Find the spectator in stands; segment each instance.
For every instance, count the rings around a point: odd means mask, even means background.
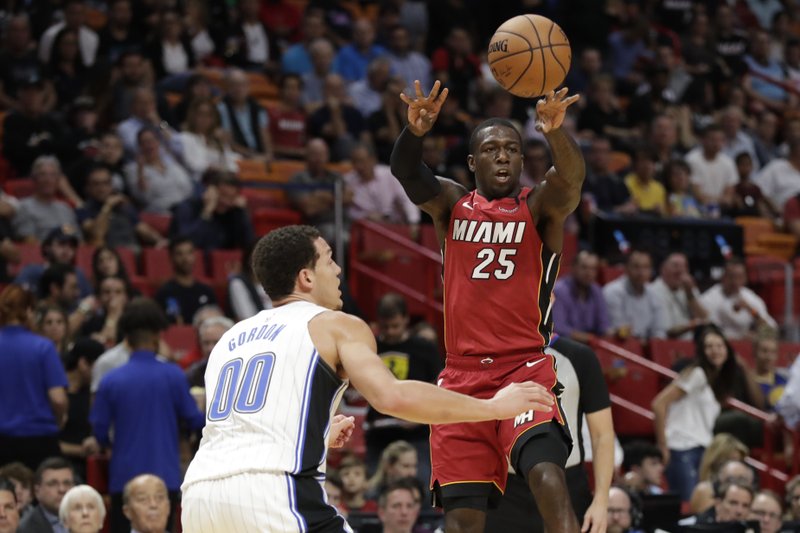
[[[779,157],[779,153],[777,140],[778,130],[778,117],[771,111],[765,110],[758,114],[755,128],[752,134],[752,136],[759,168],[764,168],[773,160]]]
[[[345,508],[342,500],[343,496],[343,484],[338,472],[331,468],[327,468],[324,487],[328,503],[335,508],[343,517],[347,518],[348,514],[347,509]]]
[[[135,208],[126,196],[114,191],[112,175],[107,167],[98,165],[90,169],[86,181],[86,203],[76,211],[77,219],[86,237],[87,242],[96,246],[107,246],[113,248],[121,246],[139,250],[140,241],[160,247],[167,245],[164,237],[146,223],[141,221]]]
[[[273,143],[275,156],[279,158],[303,159],[306,153],[307,135],[307,115],[302,103],[303,82],[299,76],[292,74],[286,74],[280,80],[280,100],[274,105],[268,108],[270,129],[270,133]]]
[[[772,200],[763,194],[759,186],[751,181],[753,174],[753,158],[746,152],[741,152],[735,158],[739,181],[734,190],[733,204],[726,214],[732,218],[741,216],[762,217],[771,220],[775,220],[779,218],[781,212],[772,201]]]
[[[302,75],[303,86],[302,101],[307,111],[312,112],[320,107],[330,97],[325,91],[325,86],[328,76],[333,74],[340,78],[334,71],[335,49],[329,40],[325,38],[321,38],[311,42],[308,49],[310,54],[312,69]]]
[[[94,250],[92,257],[92,279],[97,283],[106,277],[113,276],[120,277],[130,284],[130,277],[119,253],[116,249],[105,246],[100,246]]]
[[[606,531],[610,533],[640,533],[639,522],[641,518],[641,503],[637,496],[624,488],[616,486],[612,486],[608,491],[607,522],[607,527]]]
[[[786,516],[787,520],[795,522],[800,522],[800,476],[794,476],[786,485],[786,490],[785,490],[787,506],[787,514]]]
[[[361,138],[364,127],[364,120],[360,112],[349,102],[343,79],[338,74],[330,74],[325,78],[323,104],[309,115],[307,127],[309,136],[323,138],[329,146],[332,160],[337,162],[347,159],[354,144]]]
[[[113,131],[103,133],[100,137],[96,151],[90,155],[86,154],[72,164],[67,171],[69,181],[74,190],[86,194],[86,180],[91,170],[96,166],[105,166],[111,174],[113,192],[126,193],[126,185],[124,175],[124,151],[120,137]]]
[[[290,73],[302,75],[312,70],[312,66],[308,47],[314,40],[324,37],[327,29],[323,11],[312,9],[307,9],[304,15],[302,27],[302,31],[303,41],[289,46],[284,52],[281,59],[281,70],[285,73]]]
[[[93,435],[89,419],[91,400],[90,384],[93,364],[104,351],[104,346],[95,340],[87,338],[78,338],[68,353],[65,353],[63,359],[68,381],[67,393],[69,402],[69,409],[66,423],[59,436],[59,444],[62,454],[71,460],[74,468],[80,478],[86,479],[86,457],[99,452],[99,447]]]
[[[378,511],[377,501],[366,498],[367,487],[367,467],[363,460],[354,454],[349,454],[343,458],[339,465],[338,471],[342,486],[342,495],[343,505],[348,512],[374,513]]]
[[[13,461],[19,461],[34,469],[42,459],[59,453],[57,435],[60,427],[64,424],[68,403],[66,392],[67,380],[57,352],[52,342],[29,331],[35,301],[34,296],[16,285],[10,285],[0,293],[0,345],[4,346],[0,353],[0,437],[0,465]]]
[[[130,298],[130,291],[127,281],[121,277],[115,276],[108,276],[97,282],[97,299],[98,305],[91,315],[87,317],[80,330],[80,336],[93,338],[107,347],[112,347],[122,340],[119,334],[117,325],[122,313]]]
[[[183,74],[192,69],[195,64],[194,53],[189,39],[184,30],[181,15],[174,10],[166,9],[160,13],[158,26],[158,34],[151,42],[146,53],[153,67],[156,79],[160,80],[165,77]]]
[[[624,215],[630,215],[636,213],[636,206],[630,197],[628,189],[624,183],[610,168],[611,145],[608,139],[604,137],[596,137],[592,141],[587,160],[588,167],[586,179],[583,186],[583,195],[589,198],[594,211],[612,212]]]
[[[382,94],[379,108],[367,116],[366,126],[371,140],[376,149],[378,160],[383,164],[389,164],[394,141],[400,133],[407,120],[405,110],[405,106],[397,96],[403,90],[403,81],[396,76],[388,79],[385,84],[385,88]],[[445,155],[443,148],[439,150],[441,156]],[[378,61],[385,61],[384,58]],[[428,139],[433,137],[425,137]]]
[[[740,441],[731,435],[724,433],[720,433],[715,436],[713,441],[704,454],[701,463],[701,474],[700,481],[693,490],[690,501],[690,510],[697,514],[706,512],[714,506],[714,487],[718,487],[720,484],[734,482],[749,486],[755,487],[755,479],[753,471],[743,462],[749,453],[749,449]],[[728,441],[744,450],[744,454],[738,449],[727,449],[723,448]],[[722,441],[722,446],[717,445]],[[716,450],[712,449],[716,446]],[[721,463],[718,459],[722,459]]]
[[[201,354],[201,359],[190,366],[186,371],[186,376],[190,387],[198,387],[205,388],[204,376],[210,354],[225,332],[229,330],[235,324],[232,320],[223,316],[209,318],[201,322],[198,328],[198,337]]]
[[[668,338],[691,339],[693,330],[697,327],[706,324],[708,320],[708,313],[700,302],[700,293],[693,278],[690,273],[688,260],[685,254],[681,252],[674,252],[666,257],[661,265],[660,276],[653,281],[651,286],[665,309],[666,331]]]
[[[642,481],[641,486],[637,487],[637,491],[643,494],[662,494],[664,485],[664,464],[661,451],[651,443],[643,440],[638,440],[629,443],[624,448],[624,457],[622,465],[623,471],[636,473]]]
[[[163,152],[162,157],[171,159],[181,154],[181,144],[177,133],[162,116],[157,105],[156,95],[152,88],[145,86],[137,86],[131,90],[130,109],[130,115],[124,116],[117,128],[117,133],[122,140],[125,151],[130,158],[135,158],[141,151],[139,139],[142,130],[149,129],[155,133],[163,145]],[[132,185],[131,189],[136,189]]]
[[[543,180],[546,173],[552,165],[550,154],[546,144],[538,139],[534,139],[526,141],[523,151],[523,167],[520,179],[521,185],[533,188]]]
[[[106,23],[99,33],[98,57],[104,58],[103,64],[115,65],[125,52],[140,46],[142,37],[137,33],[136,25],[132,24],[133,12],[130,0],[109,0]]]
[[[367,19],[357,19],[353,25],[353,42],[340,48],[336,58],[336,72],[344,78],[346,82],[351,83],[362,81],[368,76],[368,65],[372,64],[379,57],[384,56],[387,52],[385,48],[375,42],[376,33],[374,23]]]
[[[19,204],[18,200],[2,191],[0,191],[0,283],[6,283],[9,281],[8,272],[8,264],[20,261],[20,253],[19,249],[11,239],[15,237],[12,222]]]
[[[783,421],[787,427],[797,429],[800,427],[800,357],[796,357],[789,371],[788,381],[785,387],[784,392],[781,398],[775,406],[776,416],[779,422]],[[800,504],[793,502],[793,506]],[[796,514],[800,517],[800,513]]]
[[[68,336],[72,337],[78,333],[96,306],[96,301],[93,295],[80,299],[79,287],[74,267],[61,264],[52,264],[44,271],[39,281],[39,287],[40,305],[58,307],[68,312]]]
[[[39,280],[46,269],[54,264],[60,264],[74,267],[79,239],[74,227],[57,227],[50,231],[42,243],[41,248],[43,262],[26,265],[20,272],[14,282],[26,289],[35,292],[39,290]],[[75,267],[81,297],[85,298],[93,293],[93,288],[84,272],[80,268]]]
[[[16,503],[18,503],[15,492],[15,488],[11,481],[3,477],[0,477],[0,533],[16,533],[20,520],[20,514]]]
[[[712,440],[713,424],[720,412],[721,406],[733,393],[736,375],[736,363],[733,350],[715,327],[705,327],[695,338],[696,350],[696,360],[683,370],[679,376],[656,396],[652,403],[656,439],[667,467],[666,474],[670,489],[680,494],[683,501],[688,501],[698,480],[698,470],[703,452]]]
[[[251,259],[253,244],[244,251],[240,273],[231,275],[228,279],[228,286],[227,293],[228,303],[227,307],[232,314],[235,321],[240,321],[254,316],[262,310],[272,308],[271,300],[255,277],[252,266]]]
[[[105,504],[101,495],[91,486],[85,484],[74,486],[64,495],[59,510],[59,521],[66,529],[68,533],[98,533],[102,530],[106,512]]]
[[[48,76],[53,84],[56,95],[55,111],[66,111],[71,104],[83,93],[89,81],[88,70],[82,60],[78,46],[78,32],[65,28],[56,35],[53,45],[53,51],[50,59]]]
[[[634,134],[634,130],[630,128],[627,117],[616,99],[614,79],[610,75],[598,74],[591,82],[586,105],[578,119],[577,128],[581,136],[590,139],[598,137],[604,137],[610,140],[616,150],[627,147]]]
[[[353,192],[353,200],[348,209],[351,220],[367,219],[378,222],[410,225],[412,239],[418,234],[421,215],[419,210],[407,197],[402,188],[392,175],[389,166],[378,164],[373,148],[366,144],[357,144],[349,154],[354,169],[344,176],[345,183]]]
[[[377,351],[384,363],[398,380],[413,379],[433,383],[442,369],[442,360],[437,347],[426,340],[412,335],[409,329],[410,318],[406,300],[398,293],[387,293],[380,298],[377,307],[378,333],[377,338]],[[367,464],[373,470],[378,463],[383,450],[393,442],[401,440],[411,444],[415,449],[419,463],[418,472],[420,480],[427,480],[430,476],[429,426],[425,425],[408,423],[380,413],[370,407],[367,413],[365,427],[365,439],[367,447]]]
[[[738,522],[746,520],[749,514],[750,506],[753,500],[754,490],[750,485],[740,484],[733,482],[719,485],[715,490],[715,504],[707,511],[679,521],[679,525],[684,526]]]
[[[648,126],[649,135],[648,138],[648,143],[652,148],[655,153],[656,159],[656,172],[664,177],[664,170],[667,164],[674,159],[680,159],[682,154],[678,137],[678,122],[672,115],[666,114],[661,114],[656,116]],[[662,182],[666,185],[666,179],[662,178]]]
[[[207,77],[200,73],[195,73],[190,75],[186,81],[181,99],[172,109],[172,113],[177,124],[184,126],[189,109],[195,101],[202,100],[214,100],[215,94],[215,90]]]
[[[381,492],[378,501],[378,514],[384,533],[412,533],[415,524],[420,512],[420,503],[416,500],[411,486],[398,480],[398,482],[388,484]]]
[[[42,155],[63,155],[66,150],[66,141],[63,124],[47,112],[45,106],[45,84],[39,74],[31,74],[30,77],[18,81],[17,95],[19,106],[5,116],[3,123],[3,154],[18,176],[24,177],[28,175],[35,160]]]
[[[94,65],[99,43],[99,39],[96,33],[86,25],[86,6],[84,0],[67,0],[64,4],[64,17],[63,21],[53,25],[45,31],[41,38],[38,51],[40,61],[47,65],[54,50],[54,43],[57,35],[64,29],[72,30],[78,34],[80,51],[83,62],[86,66]]]
[[[127,184],[135,199],[141,206],[143,211],[167,214],[172,206],[190,197],[194,191],[194,183],[186,171],[171,157],[162,153],[161,143],[157,129],[150,127],[143,127],[137,135],[137,139],[139,150],[135,161],[129,163],[125,168]]]
[[[225,52],[227,63],[251,71],[275,70],[274,60],[278,55],[273,50],[275,45],[274,36],[269,33],[266,26],[259,18],[260,3],[256,0],[243,0],[238,3],[238,20],[231,24],[230,33],[227,38]]]
[[[433,70],[434,78],[439,80],[449,88],[451,93],[462,102],[467,102],[474,83],[481,78],[480,61],[477,55],[473,53],[472,37],[466,28],[457,26],[452,26],[449,31],[445,44],[434,51],[431,57],[431,65]]]
[[[222,127],[229,136],[233,150],[245,158],[269,161],[273,158],[272,145],[269,133],[269,118],[266,111],[251,97],[248,77],[244,72],[238,69],[228,69],[225,80],[226,94],[218,105]]]
[[[142,473],[153,473],[165,480],[172,501],[176,504],[181,480],[178,435],[179,422],[183,421],[192,431],[204,426],[204,414],[198,410],[182,371],[177,367],[157,360],[156,355],[159,345],[159,336],[169,325],[167,318],[155,302],[145,298],[136,298],[128,305],[120,320],[120,328],[125,332],[132,351],[129,362],[107,374],[100,383],[91,412],[91,420],[95,436],[102,447],[113,447],[109,478],[109,491],[112,497],[111,512],[111,528],[115,531],[128,530],[128,521],[123,512],[123,488],[127,482]],[[109,432],[113,426],[113,445]]]
[[[788,369],[777,367],[778,354],[778,341],[776,333],[771,330],[759,331],[754,342],[753,349],[755,361],[754,372],[754,378],[760,386],[768,409],[772,411],[780,399],[788,382]]]
[[[20,518],[25,517],[33,508],[34,472],[20,462],[16,461],[0,466],[0,478],[4,478],[11,482],[16,496],[16,503]]]
[[[782,529],[783,515],[783,510],[781,498],[777,494],[770,490],[762,490],[757,492],[751,504],[748,520],[758,520],[760,528],[760,533],[777,533]]]
[[[30,242],[40,241],[44,240],[50,231],[58,227],[68,227],[74,229],[78,227],[74,211],[64,202],[57,198],[59,184],[63,178],[58,160],[51,156],[40,156],[33,164],[32,171],[35,187],[33,195],[21,200],[13,221],[16,234],[21,238]]]
[[[758,328],[764,326],[777,329],[777,323],[769,314],[763,299],[746,286],[747,280],[747,272],[745,263],[740,259],[733,258],[727,261],[720,282],[714,285],[702,294],[700,302],[707,311],[709,320],[720,328],[727,339],[739,339],[752,337]]]
[[[682,159],[677,158],[669,161],[665,166],[663,172],[663,180],[666,184],[668,194],[667,199],[669,216],[679,218],[699,218],[703,215],[703,211],[702,207],[695,197],[690,182],[691,167]]]
[[[408,477],[417,478],[417,473],[418,463],[416,450],[412,445],[404,441],[400,440],[392,443],[385,448],[381,455],[380,461],[374,473],[368,483],[369,489],[368,494],[371,496],[381,494],[385,487],[395,481]]]
[[[196,249],[191,239],[187,237],[177,237],[171,241],[169,246],[170,260],[174,276],[160,287],[156,293],[155,299],[166,313],[170,322],[176,324],[191,324],[195,312],[204,305],[217,303],[213,289],[207,284],[197,281],[194,276],[194,266],[198,259]]]
[[[694,195],[705,208],[724,208],[732,205],[734,189],[737,181],[737,172],[733,160],[722,151],[724,144],[724,134],[722,128],[716,124],[710,124],[702,131],[701,144],[686,155],[686,161],[691,169],[691,180]]]
[[[75,486],[75,474],[70,464],[66,459],[59,457],[50,457],[42,461],[36,469],[34,481],[34,492],[38,505],[21,520],[17,533],[68,533],[59,520],[59,511],[62,500],[68,491]]]
[[[588,251],[580,251],[573,260],[573,268],[571,273],[557,280],[553,291],[555,299],[553,307],[553,316],[555,328],[555,332],[562,336],[571,338],[581,342],[587,342],[595,336],[604,336],[612,333],[606,302],[601,288],[597,282],[597,276],[599,265],[599,259],[597,255]]]
[[[652,262],[650,254],[643,250],[633,250],[627,258],[624,275],[603,286],[603,295],[607,304],[610,320],[610,326],[614,334],[622,338],[630,336],[641,339],[660,338],[666,337],[667,320],[663,303],[650,283],[652,276]]]
[[[787,209],[787,202],[792,198],[800,194],[800,132],[787,127],[786,143],[789,151],[787,157],[774,159],[761,170],[754,180],[755,184],[759,186],[763,194],[772,200],[779,210]]]
[[[238,171],[238,164],[239,156],[233,150],[225,132],[221,127],[219,111],[211,99],[195,99],[188,108],[184,131],[178,134],[186,167],[191,173],[195,181],[199,181],[204,172],[211,169],[216,169],[234,172]]]
[[[133,115],[137,107],[140,121],[152,125],[160,125],[163,117],[168,123],[171,117],[166,99],[154,97],[152,91],[154,84],[152,72],[149,63],[143,56],[140,48],[136,46],[125,51],[121,54],[116,64],[120,77],[111,85],[108,106],[108,111],[110,122],[115,123],[126,121]],[[126,151],[132,152],[135,148],[135,135],[143,124],[133,124],[129,131],[120,131],[120,135],[123,139]],[[144,93],[149,93],[153,98],[152,103],[147,101]],[[138,103],[133,100],[140,99]]]
[[[132,478],[123,488],[123,512],[131,524],[131,530],[144,533],[166,533],[171,511],[168,489],[162,479],[155,475],[149,474],[143,474]]]
[[[749,70],[744,76],[742,84],[747,96],[765,108],[776,113],[782,114],[796,104],[796,97],[791,93],[785,90],[782,85],[786,80],[786,75],[782,66],[777,60],[770,58],[770,38],[769,33],[763,30],[757,30],[752,35],[749,49],[750,53],[745,56],[744,60]]]
[[[243,205],[243,199],[240,194],[240,186],[235,174],[225,171],[210,170],[203,173],[202,184],[204,188],[202,197],[194,197],[187,199],[173,207],[170,234],[172,238],[183,237],[189,238],[197,248],[207,251],[217,249],[245,249],[255,241],[255,235],[249,215]]]
[[[399,76],[405,81],[406,90],[413,92],[415,80],[419,80],[423,91],[429,91],[432,86],[432,78],[431,63],[428,58],[413,49],[409,31],[406,27],[398,25],[390,30],[389,49],[388,56],[390,60],[392,73]]]
[[[656,156],[653,150],[648,147],[640,147],[634,151],[632,171],[625,177],[624,181],[629,191],[632,200],[640,213],[661,216],[667,213],[666,196],[666,191],[663,185],[655,179],[656,161]]]
[[[0,89],[0,104],[5,110],[17,109],[19,105],[17,90],[20,84],[29,79],[42,77],[42,69],[38,61],[36,50],[36,44],[31,38],[30,22],[27,14],[19,13],[6,18],[3,30],[3,48],[0,52],[0,81],[3,85]],[[50,96],[46,100],[53,100],[52,89],[49,90]],[[44,107],[49,110],[51,102],[47,102]]]
[[[749,154],[754,164],[754,170],[760,169],[754,142],[750,134],[744,131],[743,125],[744,115],[743,110],[737,106],[731,105],[724,109],[720,115],[720,123],[724,137],[723,152],[735,161],[739,154],[744,153]]]
[[[37,309],[36,318],[36,333],[51,340],[55,345],[59,356],[63,358],[66,355],[68,346],[71,344],[72,338],[68,333],[68,320],[66,312],[61,306],[47,305],[43,306],[39,305]]]
[[[392,77],[391,67],[388,56],[381,56],[372,60],[367,68],[366,76],[358,81],[351,83],[347,90],[351,102],[357,102],[359,111],[367,119],[386,105],[386,94],[390,81],[397,80],[397,86],[393,95],[395,101],[401,102],[395,106],[400,108],[402,101],[397,97],[405,88],[405,81],[398,76]]]

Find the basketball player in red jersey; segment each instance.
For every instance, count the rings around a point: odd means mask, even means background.
[[[471,192],[455,182],[435,175],[421,160],[423,136],[431,129],[448,92],[437,80],[428,96],[423,95],[419,82],[415,82],[416,97],[399,96],[408,106],[408,125],[397,139],[391,157],[391,169],[412,201],[432,216],[444,256],[446,366],[437,383],[442,387],[481,398],[491,396],[500,387],[511,381],[533,380],[549,388],[557,396],[560,391],[553,357],[543,352],[551,337],[551,292],[558,273],[566,217],[578,206],[585,169],[582,153],[572,138],[560,128],[568,107],[580,97],[567,95],[566,87],[537,102],[538,127],[550,145],[554,164],[536,189],[521,187],[522,139],[517,129],[507,120],[490,118],[477,126],[470,137],[468,164],[476,179],[477,189]],[[556,404],[551,411],[520,413],[515,419],[502,422],[434,425],[431,432],[432,485],[436,502],[445,509],[445,529],[448,533],[483,532],[488,509],[505,489],[509,464],[526,479],[541,512],[547,533],[579,531],[566,485],[564,467],[572,443],[560,407]]]

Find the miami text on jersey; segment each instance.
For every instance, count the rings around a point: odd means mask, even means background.
[[[524,221],[498,222],[454,219],[452,240],[457,241],[464,241],[477,243],[498,244],[522,243],[526,222]]]

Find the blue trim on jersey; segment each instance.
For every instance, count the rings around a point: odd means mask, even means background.
[[[293,475],[299,473],[302,466],[302,460],[305,443],[305,438],[307,427],[307,422],[310,399],[309,393],[311,388],[316,367],[319,356],[317,350],[313,349],[309,366],[307,372],[304,388],[302,402],[302,408],[299,421],[298,436],[298,441],[296,444],[296,458],[295,465],[292,471]]]
[[[290,474],[286,474],[288,490],[289,502],[289,507],[291,512],[297,521],[299,531],[303,532],[307,531],[307,525],[304,518],[301,515],[297,506],[296,495],[296,488],[294,484],[294,478]]]

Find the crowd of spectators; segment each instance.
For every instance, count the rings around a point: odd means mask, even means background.
[[[556,285],[553,313],[556,334],[579,341],[676,339],[695,341],[695,358],[674,368],[682,373],[655,399],[654,445],[623,470],[627,492],[616,486],[609,495],[609,524],[632,517],[637,492],[676,491],[702,520],[756,519],[769,531],[785,502],[740,476],[727,479],[719,459],[703,473],[700,462],[714,449],[714,435],[732,433],[753,448],[762,430],[728,412],[726,400],[733,397],[770,412],[775,424],[796,427],[800,418],[800,363],[790,369],[776,367],[779,324],[760,295],[748,288],[748,263],[729,256],[716,279],[698,275],[691,256],[618,239],[624,266],[614,281],[600,274],[612,259],[591,250],[596,216],[638,220],[723,222],[741,217],[760,217],[774,229],[800,238],[800,5],[794,0],[516,0],[507,2],[383,0],[49,0],[31,3],[17,0],[0,7],[0,110],[3,129],[0,176],[0,285],[8,285],[0,299],[0,470],[15,490],[0,480],[0,526],[22,516],[19,531],[72,530],[79,511],[88,523],[102,523],[104,509],[87,486],[87,458],[118,448],[112,434],[140,444],[126,464],[111,463],[111,522],[154,531],[164,527],[178,500],[180,468],[191,456],[205,400],[202,378],[206,358],[226,327],[272,305],[248,269],[258,200],[240,170],[247,166],[270,178],[282,164],[292,163],[287,192],[271,196],[272,207],[291,209],[330,241],[349,241],[350,224],[360,219],[407,226],[412,239],[420,239],[427,217],[407,199],[388,167],[392,144],[407,120],[399,94],[419,79],[425,91],[439,78],[451,92],[423,146],[423,159],[436,173],[475,187],[466,162],[470,129],[486,117],[509,118],[524,137],[523,185],[536,187],[551,163],[546,141],[535,128],[534,102],[513,97],[494,82],[483,46],[501,21],[530,11],[554,18],[569,36],[574,58],[565,85],[582,96],[563,123],[584,150],[587,169],[581,204],[566,226],[582,248]],[[331,498],[353,517],[376,512],[385,531],[410,531],[428,498],[426,428],[399,423],[365,407],[366,453],[344,458],[327,483]],[[380,352],[396,377],[435,381],[442,362],[431,327],[414,328],[402,297],[386,295],[375,310],[358,310],[347,297],[347,309],[375,319]],[[172,384],[172,412],[157,416],[125,394],[152,373]],[[217,250],[238,250],[239,260],[222,279],[210,279],[210,256]],[[158,334],[169,327],[194,327],[196,350],[157,341]],[[786,520],[800,520],[800,482],[787,486]],[[343,185],[344,232],[336,232],[334,184]],[[729,341],[754,342],[754,366],[736,355]],[[138,267],[155,251],[157,274]],[[141,466],[145,451],[154,448],[155,463]],[[169,393],[153,389],[153,402]]]

